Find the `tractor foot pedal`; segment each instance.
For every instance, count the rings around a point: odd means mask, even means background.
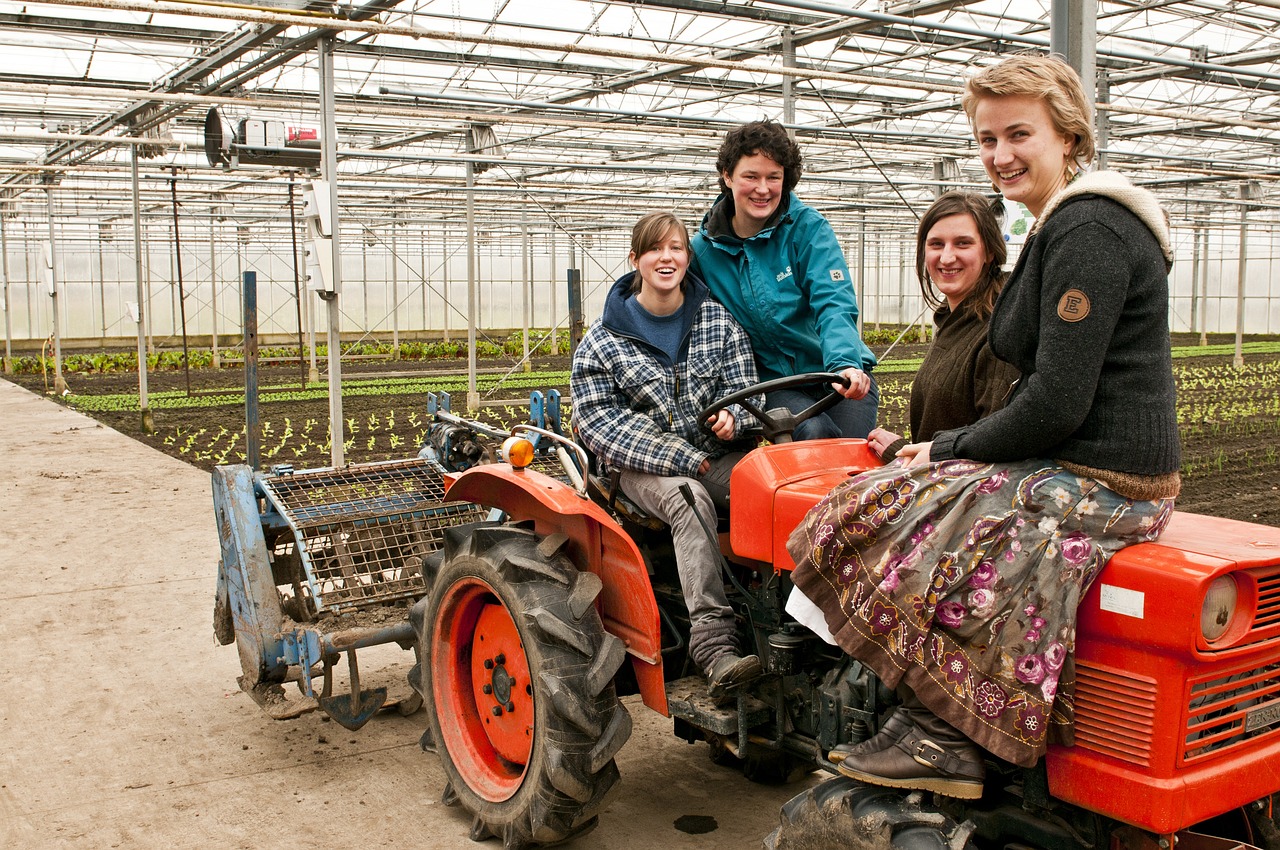
[[[667,683],[666,690],[669,711],[672,717],[681,719],[702,730],[725,736],[736,736],[738,732],[738,712],[737,699],[719,707],[709,694],[707,681],[699,676],[691,676]],[[748,728],[767,722],[772,718],[771,708],[762,701],[749,695],[742,695],[738,698],[745,701],[746,721]]]
[[[271,717],[278,720],[292,719],[316,710],[320,707],[317,698],[303,696],[292,698],[288,697],[284,688],[278,683],[261,682],[251,686],[243,675],[236,679],[241,688]]]

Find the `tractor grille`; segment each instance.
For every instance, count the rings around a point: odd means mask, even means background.
[[[1133,764],[1148,766],[1150,761],[1156,698],[1156,684],[1154,679],[1108,670],[1077,660],[1076,667],[1074,735],[1076,744]]]
[[[364,464],[284,475],[263,480],[267,496],[294,532],[295,541],[278,540],[273,555],[278,561],[299,563],[303,577],[295,577],[293,592],[313,615],[325,610],[339,611],[374,603],[421,596],[426,589],[421,572],[422,559],[442,546],[444,528],[484,518],[485,509],[468,503],[443,503],[444,488],[437,468],[424,459]]]
[[[1280,632],[1280,576],[1280,572],[1276,572],[1274,568],[1253,572],[1257,585],[1257,606],[1253,624],[1246,636],[1239,642],[1233,645],[1231,649],[1257,644],[1277,636]]]
[[[1187,763],[1236,748],[1260,737],[1273,738],[1280,733],[1280,663],[1240,672],[1192,681],[1182,757]]]

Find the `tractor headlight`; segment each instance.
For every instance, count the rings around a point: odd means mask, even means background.
[[[503,461],[509,463],[513,468],[522,469],[526,467],[532,462],[534,455],[534,447],[530,441],[522,437],[514,436],[507,438],[503,443],[501,449],[501,456]]]
[[[1201,614],[1201,629],[1204,639],[1211,642],[1219,638],[1228,631],[1234,618],[1238,594],[1238,587],[1234,577],[1227,575],[1215,579],[1210,585],[1204,597]]]

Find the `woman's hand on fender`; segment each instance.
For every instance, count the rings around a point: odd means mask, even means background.
[[[875,428],[869,433],[867,438],[870,448],[879,456],[883,457],[887,447],[901,438],[901,436],[881,428]]]
[[[846,398],[856,400],[865,397],[870,389],[870,376],[862,370],[855,367],[849,367],[838,373],[849,379],[849,386],[845,387],[837,383],[832,383],[832,388]]]
[[[907,444],[898,451],[897,457],[903,460],[906,466],[911,467],[930,463],[930,455],[931,441],[929,442]]]

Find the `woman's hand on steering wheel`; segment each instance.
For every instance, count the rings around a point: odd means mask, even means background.
[[[834,390],[823,398],[799,413],[794,413],[782,407],[767,411],[760,408],[753,399],[777,390],[828,383],[843,390],[849,378],[844,374],[823,372],[803,374],[773,379],[744,388],[722,398],[701,411],[698,418],[709,428],[719,412],[732,404],[739,404],[760,421],[765,437],[772,442],[789,442],[793,431],[797,425],[827,410],[843,398],[842,392]],[[869,378],[859,370],[850,368],[866,380],[869,388]]]
[[[718,439],[728,442],[734,438],[736,430],[736,420],[733,413],[726,408],[722,408],[706,419],[706,425]]]
[[[861,399],[867,395],[871,387],[871,379],[867,373],[856,367],[848,367],[838,373],[848,381],[847,385],[833,382],[831,388],[845,398],[856,400]]]

